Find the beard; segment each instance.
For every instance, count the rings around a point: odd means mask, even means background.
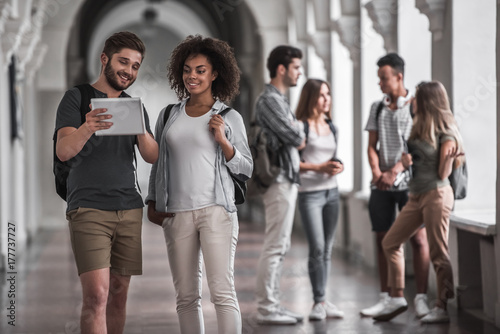
[[[126,89],[130,86],[135,82],[135,79],[130,81],[129,84],[121,84],[118,77],[119,73],[117,73],[111,65],[109,60],[105,67],[104,71],[105,77],[108,83],[111,87],[117,91],[122,91]],[[127,77],[127,78],[131,78],[131,76],[124,73],[120,73],[123,75]]]
[[[286,77],[285,75],[285,84],[289,87],[293,87],[297,86],[298,78],[295,78],[295,79],[289,76],[288,72]]]

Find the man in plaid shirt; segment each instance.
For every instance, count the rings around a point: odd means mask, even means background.
[[[303,316],[286,309],[280,305],[279,296],[279,284],[284,256],[289,248],[298,189],[300,160],[298,150],[304,143],[304,134],[300,126],[290,108],[288,100],[285,95],[289,88],[295,86],[300,75],[302,53],[299,49],[289,46],[278,46],[271,53],[267,61],[267,67],[270,73],[271,81],[257,100],[255,114],[255,120],[264,130],[268,136],[271,147],[279,151],[281,171],[276,180],[262,196],[265,209],[266,229],[264,245],[259,261],[257,272],[257,286],[256,290],[258,306],[257,320],[263,324],[294,324],[303,320]]]

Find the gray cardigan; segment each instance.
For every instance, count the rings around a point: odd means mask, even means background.
[[[226,161],[225,157],[220,146],[217,146],[216,159],[215,190],[215,197],[216,205],[222,206],[229,212],[233,212],[237,211],[234,201],[234,186],[229,171],[233,174],[238,176],[238,179],[247,180],[251,176],[253,168],[253,162],[248,144],[246,132],[243,120],[239,113],[232,109],[224,116],[226,136],[233,146],[236,153],[230,161]],[[155,210],[161,212],[167,212],[168,192],[168,151],[166,145],[166,133],[170,127],[178,117],[182,106],[186,104],[187,100],[183,100],[175,105],[171,111],[167,123],[163,124],[165,108],[160,112],[157,120],[155,132],[155,138],[158,143],[159,149],[159,157],[157,161],[152,167],[149,182],[149,190],[145,202],[156,201]],[[218,114],[228,106],[217,100],[211,108]]]

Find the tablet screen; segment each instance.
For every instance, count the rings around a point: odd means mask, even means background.
[[[143,109],[143,106],[140,98],[93,98],[91,101],[92,109],[107,108],[107,112],[102,114],[111,114],[112,118],[108,120],[114,124],[108,129],[96,131],[96,135],[100,136],[117,135],[134,135],[146,133]]]

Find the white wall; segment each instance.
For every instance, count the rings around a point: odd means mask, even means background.
[[[453,28],[453,102],[452,106],[464,140],[469,171],[468,195],[465,200],[456,202],[456,211],[458,215],[468,217],[476,217],[489,211],[490,220],[493,221],[496,202],[495,185],[496,169],[487,166],[496,166],[496,119],[497,115],[496,92],[497,78],[494,70],[496,65],[496,1],[478,0],[473,2],[463,1],[453,1],[453,17],[455,21]],[[467,18],[467,24],[460,24],[461,18]]]

